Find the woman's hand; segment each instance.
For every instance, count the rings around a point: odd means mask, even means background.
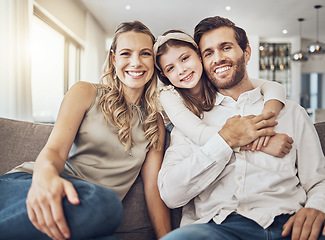
[[[72,184],[68,181],[55,174],[46,174],[48,175],[36,176],[34,174],[32,185],[28,193],[26,202],[29,219],[38,230],[46,234],[53,239],[68,239],[70,236],[70,232],[64,214],[62,204],[62,198],[66,196],[71,204],[79,204],[78,196]]]

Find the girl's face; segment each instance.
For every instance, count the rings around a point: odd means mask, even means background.
[[[154,71],[153,48],[153,43],[149,35],[132,31],[128,31],[130,32],[121,33],[117,40],[115,53],[112,53],[112,60],[116,70],[116,74],[122,83],[125,93],[129,91],[143,91],[145,84],[152,78]]]
[[[196,87],[201,79],[203,68],[201,60],[196,51],[191,48],[187,46],[174,46],[169,48],[165,54],[161,55],[159,61],[163,75],[167,77],[172,84],[176,87],[181,88],[191,89]]]

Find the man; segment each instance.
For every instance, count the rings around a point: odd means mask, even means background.
[[[289,100],[277,118],[278,124],[275,128],[276,132],[290,135],[294,140],[293,148],[285,157],[279,158],[260,152],[243,151],[235,152],[231,149],[240,146],[238,141],[225,132],[224,122],[233,115],[259,115],[263,108],[263,97],[258,89],[253,89],[246,70],[246,65],[250,58],[251,51],[245,31],[227,19],[219,17],[211,17],[203,20],[196,26],[194,38],[199,46],[204,67],[208,77],[218,90],[216,105],[212,111],[204,113],[204,122],[219,127],[220,131],[203,146],[197,146],[176,129],[172,133],[172,144],[166,153],[158,180],[161,196],[169,207],[174,208],[183,206],[182,227],[167,235],[162,239],[208,239],[227,240],[242,239],[246,240],[263,239],[325,239],[324,221],[325,217],[325,161],[317,134],[305,110]]]

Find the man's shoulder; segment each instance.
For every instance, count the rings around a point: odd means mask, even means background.
[[[289,110],[295,110],[299,109],[302,110],[306,110],[303,107],[296,102],[292,100],[287,99],[286,102],[284,109]]]
[[[293,118],[304,115],[306,117],[308,114],[305,108],[304,108],[296,102],[292,100],[286,100],[286,102],[285,107],[280,111],[279,118],[282,115],[286,115],[290,117],[291,118]]]

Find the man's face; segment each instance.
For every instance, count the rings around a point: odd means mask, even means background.
[[[229,89],[238,84],[242,80],[246,73],[246,64],[250,57],[250,49],[249,45],[244,53],[235,39],[234,30],[225,26],[221,28],[215,29],[203,34],[199,44],[200,49],[204,67],[207,75],[213,84],[219,89]]]

